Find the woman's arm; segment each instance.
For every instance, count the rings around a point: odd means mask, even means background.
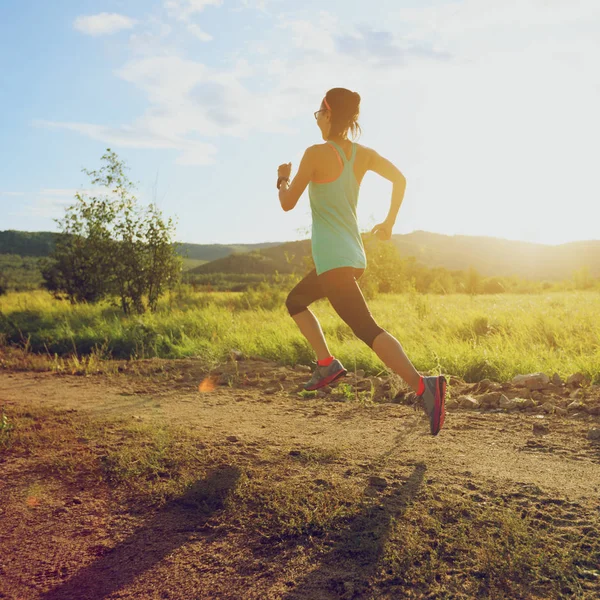
[[[282,209],[286,212],[293,209],[304,192],[313,175],[314,167],[314,146],[311,146],[305,151],[296,175],[290,185],[285,180],[281,182],[279,192],[279,198]],[[287,163],[290,165],[290,173],[291,171],[291,163]]]
[[[393,189],[390,209],[388,215],[384,221],[392,225],[396,222],[397,215],[403,200],[406,187],[406,180],[404,176],[396,166],[388,160],[379,155],[375,150],[369,149],[369,160],[367,169],[375,172],[393,183]]]

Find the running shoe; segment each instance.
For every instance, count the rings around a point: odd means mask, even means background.
[[[310,361],[317,366],[314,371],[310,380],[304,385],[304,389],[308,391],[315,390],[331,383],[346,374],[347,370],[343,366],[339,360],[335,359],[327,366],[318,365],[318,362]]]
[[[420,406],[428,416],[430,423],[430,431],[433,436],[437,435],[441,429],[443,425],[445,417],[445,405],[446,383],[445,376],[433,376],[423,377],[425,389],[421,395],[416,397],[413,407]]]

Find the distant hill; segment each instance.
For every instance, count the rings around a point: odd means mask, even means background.
[[[41,257],[46,256],[52,251],[57,233],[51,232],[29,232],[13,230],[0,231],[0,254],[14,254],[22,256],[30,256]],[[219,244],[197,244],[181,243],[178,250],[181,255],[187,258],[196,260],[211,261],[227,256],[235,252],[247,252],[280,245],[282,242],[271,242],[269,243],[243,244],[233,244],[229,245]]]
[[[482,236],[446,235],[422,231],[415,231],[408,234],[398,234],[391,236],[402,257],[414,256],[419,265],[430,267],[443,267],[449,270],[465,270],[472,266],[484,276],[502,276],[515,275],[530,279],[563,280],[571,277],[574,271],[584,266],[588,267],[593,277],[600,277],[600,240],[576,242],[553,246]],[[264,274],[301,272],[307,259],[311,263],[311,248],[310,239],[290,242],[274,242],[254,244],[182,244],[180,252],[189,259],[208,261],[188,271],[196,274],[224,273],[260,273]],[[22,256],[46,256],[51,250],[55,234],[50,232],[2,231],[0,235],[0,254],[16,254]],[[365,245],[373,238],[368,234],[362,234]]]
[[[303,241],[287,242],[281,243],[276,246],[244,253],[236,253],[204,264],[190,270],[189,274],[228,273],[251,273],[274,274],[276,270],[280,273],[291,273],[295,270],[301,272],[304,266],[303,257],[308,257],[312,261],[310,240],[301,240]]]
[[[0,254],[13,254],[21,256],[36,257],[40,257],[47,256],[53,248],[56,234],[51,232],[30,232],[11,230],[0,231]]]
[[[506,276],[515,275],[529,279],[556,281],[570,278],[575,270],[587,265],[593,277],[600,277],[600,240],[576,242],[553,246],[481,236],[446,235],[421,231],[416,231],[409,234],[394,234],[391,241],[398,249],[402,257],[415,257],[417,264],[431,268],[443,267],[449,270],[467,270],[471,265],[484,276]],[[281,273],[290,273],[298,266],[303,265],[303,256],[310,257],[311,250],[310,239],[297,242],[287,242],[274,247],[256,251],[249,254],[236,254],[215,260],[190,270],[190,273],[274,273],[276,269]],[[363,234],[363,244],[368,245],[370,236]],[[294,259],[287,263],[285,253]]]
[[[589,267],[592,277],[600,277],[600,240],[572,242],[554,246],[482,236],[446,235],[421,231],[415,231],[409,234],[395,236],[391,237],[403,256],[414,256],[418,263],[431,267],[444,267],[450,270],[467,268],[471,265],[485,276],[501,276],[516,275],[530,279],[562,280],[570,277],[574,271],[584,266]]]

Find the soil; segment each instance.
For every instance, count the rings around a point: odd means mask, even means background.
[[[600,528],[600,445],[587,437],[589,429],[600,426],[600,416],[586,413],[566,414],[449,409],[440,435],[431,437],[426,416],[401,402],[402,394],[390,400],[367,405],[334,397],[328,390],[311,399],[297,395],[311,374],[265,361],[245,360],[220,366],[209,374],[191,360],[159,362],[170,377],[134,376],[128,374],[80,376],[43,372],[0,372],[0,405],[53,407],[99,418],[125,417],[149,423],[185,424],[201,435],[206,445],[229,446],[251,462],[256,449],[268,447],[285,455],[308,446],[338,452],[342,459],[331,466],[332,476],[356,477],[376,488],[378,476],[391,486],[408,481],[418,468],[424,484],[452,490],[485,501],[503,493],[560,530],[588,532]],[[216,530],[177,506],[138,515],[116,505],[109,490],[66,487],[55,480],[46,480],[35,468],[36,457],[0,457],[0,599],[22,600],[166,598],[176,600],[219,598],[269,599],[398,597],[390,586],[362,595],[355,581],[373,576],[372,567],[355,566],[352,584],[345,585],[335,561],[311,558],[310,550],[292,546],[271,556],[246,546],[241,532]],[[26,504],[16,491],[41,481],[46,485],[43,502]],[[600,596],[600,581],[592,575],[587,583],[591,598]],[[453,398],[474,388],[455,381]],[[351,374],[332,385],[355,381]]]

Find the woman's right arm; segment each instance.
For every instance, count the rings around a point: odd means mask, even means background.
[[[367,169],[375,172],[393,183],[393,187],[390,210],[384,222],[389,224],[392,228],[396,220],[397,215],[403,200],[406,187],[406,180],[404,176],[400,171],[393,163],[379,155],[375,150],[369,148],[369,159]]]

